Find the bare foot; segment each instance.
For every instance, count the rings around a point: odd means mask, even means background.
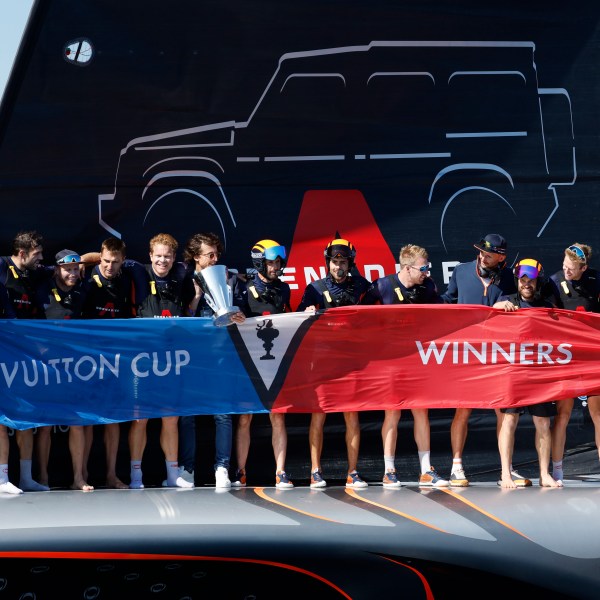
[[[80,490],[86,492],[95,490],[93,486],[88,484],[85,480],[81,479],[82,480],[77,480],[73,482],[73,483],[70,487],[70,489],[75,490]]]
[[[541,487],[545,487],[556,488],[563,487],[562,481],[556,481],[553,477],[548,474],[540,476],[539,484]]]
[[[516,489],[517,487],[510,474],[509,475],[505,477],[503,476],[501,480],[499,482],[500,487],[508,489]]]
[[[121,481],[118,477],[110,477],[112,478],[107,478],[106,482],[106,486],[109,488],[116,489],[129,489],[129,486]]]

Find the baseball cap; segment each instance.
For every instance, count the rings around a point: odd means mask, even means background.
[[[80,255],[76,252],[68,249],[63,249],[55,255],[56,263],[57,265],[72,264],[78,264],[82,262]]]
[[[481,251],[506,255],[507,243],[504,237],[498,234],[488,234],[477,243],[473,244],[475,248]]]

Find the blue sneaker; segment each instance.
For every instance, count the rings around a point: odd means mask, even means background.
[[[322,475],[321,471],[318,469],[311,473],[311,479],[310,488],[324,488],[327,484]]]
[[[282,472],[276,473],[276,489],[290,489],[294,487],[292,482],[289,478],[285,471],[280,471]]]
[[[425,473],[420,475],[419,484],[420,487],[445,487],[449,486],[449,481],[442,479],[437,473],[433,466],[431,466],[429,471]]]
[[[349,488],[359,489],[368,487],[368,483],[361,479],[357,471],[353,471],[352,473],[348,473],[346,483],[346,487]]]
[[[383,487],[388,488],[397,488],[401,487],[401,482],[397,479],[397,475],[395,469],[388,471],[384,475],[382,483]]]

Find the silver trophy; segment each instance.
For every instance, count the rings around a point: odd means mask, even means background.
[[[208,304],[214,313],[214,326],[226,326],[232,324],[231,316],[239,312],[238,308],[233,306],[233,295],[231,287],[228,284],[228,272],[226,266],[222,265],[213,265],[195,273],[197,279],[206,298]]]

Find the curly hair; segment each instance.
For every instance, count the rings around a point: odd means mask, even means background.
[[[154,246],[159,245],[168,246],[172,251],[174,255],[177,251],[179,245],[177,241],[174,237],[169,234],[163,233],[159,233],[149,240],[149,250],[151,254],[153,252]]]
[[[188,240],[184,252],[183,257],[185,262],[192,263],[194,262],[194,257],[199,255],[201,252],[201,247],[203,243],[207,246],[212,246],[216,247],[219,254],[222,254],[224,250],[224,245],[218,236],[213,233],[197,233]]]

